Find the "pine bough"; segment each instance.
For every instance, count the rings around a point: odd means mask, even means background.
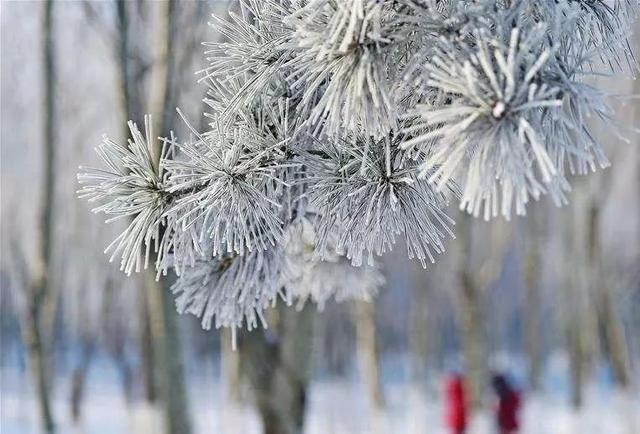
[[[265,323],[264,310],[280,298],[290,304],[311,300],[322,306],[329,298],[368,298],[385,282],[373,259],[394,247],[397,239],[404,239],[408,255],[424,264],[442,252],[454,222],[445,213],[449,200],[459,200],[461,209],[486,218],[524,214],[529,200],[547,194],[559,205],[566,201],[569,174],[584,173],[608,165],[603,149],[590,132],[586,119],[610,119],[604,92],[585,84],[586,78],[602,69],[635,71],[637,66],[627,40],[636,0],[606,2],[595,0],[241,0],[240,13],[213,19],[212,26],[225,37],[223,42],[206,44],[208,64],[201,77],[210,86],[206,100],[211,110],[208,131],[193,131],[188,142],[154,136],[147,118],[144,135],[130,122],[131,139],[126,147],[105,139],[98,152],[106,168],[81,170],[79,195],[99,204],[94,210],[131,223],[107,249],[127,274],[144,269],[153,261],[159,276],[174,268],[179,280],[173,286],[179,311],[201,316],[203,327],[254,327]]]

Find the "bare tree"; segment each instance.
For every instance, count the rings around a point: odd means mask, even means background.
[[[26,322],[23,328],[24,340],[29,352],[32,373],[36,386],[38,404],[44,431],[48,433],[55,433],[55,425],[51,405],[51,387],[52,377],[48,368],[49,346],[46,330],[47,316],[52,316],[55,296],[50,279],[52,229],[54,200],[55,128],[55,95],[56,75],[53,0],[43,2],[42,15],[42,58],[43,62],[42,73],[44,96],[42,111],[43,122],[42,141],[42,154],[43,168],[42,185],[37,242],[37,257],[34,262],[33,274],[27,288],[28,293]]]

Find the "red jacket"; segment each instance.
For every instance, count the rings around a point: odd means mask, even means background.
[[[447,426],[456,432],[462,432],[467,427],[467,408],[464,383],[463,378],[458,374],[447,379],[445,386],[445,393],[446,399],[445,403],[446,421]]]
[[[519,427],[518,413],[520,408],[521,400],[519,393],[513,390],[507,390],[498,400],[496,410],[497,423],[502,432],[512,432],[518,429]]]

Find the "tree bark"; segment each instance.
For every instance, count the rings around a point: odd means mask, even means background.
[[[50,280],[53,209],[54,203],[55,127],[55,96],[56,74],[54,32],[53,0],[43,2],[42,19],[42,58],[43,62],[42,75],[44,93],[42,113],[43,118],[42,147],[43,170],[42,187],[37,243],[37,254],[32,278],[28,286],[26,323],[23,329],[24,339],[29,355],[30,367],[35,385],[38,405],[44,432],[55,433],[55,425],[51,405],[52,376],[49,367],[49,344],[45,330],[47,313],[51,312],[55,297]]]
[[[276,321],[272,321],[273,328],[242,333],[240,339],[240,348],[242,369],[252,385],[252,393],[261,417],[264,434],[302,434],[304,430],[304,420],[307,401],[307,388],[311,372],[314,311],[314,307],[308,304],[299,312],[280,303],[276,309]]]

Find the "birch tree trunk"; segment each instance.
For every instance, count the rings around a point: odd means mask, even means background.
[[[374,411],[380,411],[384,406],[384,397],[382,387],[380,380],[379,355],[379,346],[377,340],[375,317],[375,306],[374,302],[360,300],[354,301],[354,312],[356,327],[357,355],[363,381],[368,392],[369,401]]]
[[[26,322],[23,328],[24,340],[29,354],[30,368],[35,385],[38,407],[41,418],[43,431],[49,434],[55,432],[55,425],[51,405],[52,376],[49,367],[49,353],[50,343],[46,340],[45,326],[47,313],[54,302],[55,295],[50,281],[52,230],[54,197],[55,131],[55,96],[56,74],[54,32],[53,0],[43,2],[42,17],[42,77],[44,94],[42,112],[43,129],[42,134],[42,152],[43,170],[41,199],[39,213],[39,225],[37,229],[37,249],[33,275],[28,285]]]

